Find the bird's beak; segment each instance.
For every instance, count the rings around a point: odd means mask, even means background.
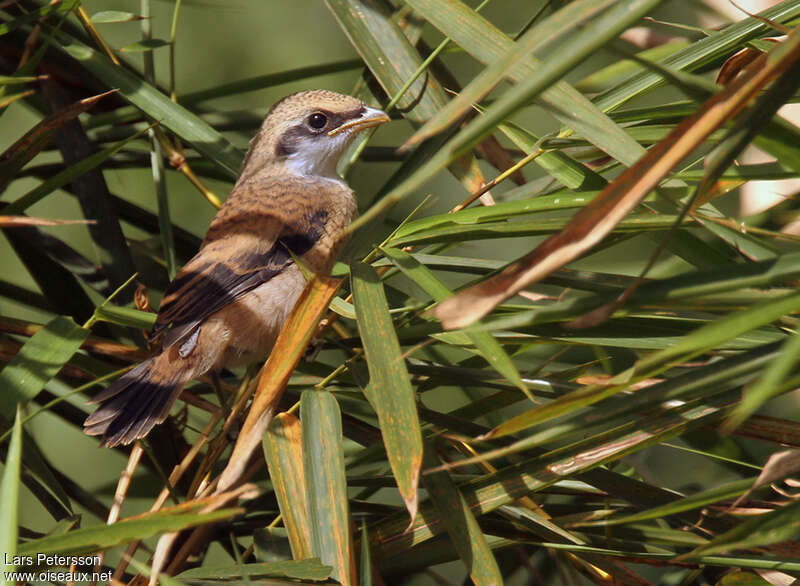
[[[355,129],[356,133],[369,128],[374,127],[384,123],[390,121],[390,117],[383,111],[375,108],[365,107],[365,111],[360,117],[347,122],[328,132],[328,136],[332,137],[346,130]]]

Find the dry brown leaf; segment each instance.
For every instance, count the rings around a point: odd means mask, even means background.
[[[751,47],[746,47],[726,60],[721,67],[716,79],[716,83],[720,85],[726,85],[741,73],[742,71],[763,54],[763,52]],[[773,42],[778,42],[773,38],[764,39],[762,40]]]
[[[574,380],[583,385],[608,384],[612,384],[610,383],[612,376],[610,375],[583,375]],[[627,387],[628,390],[632,391],[647,387],[664,381],[664,379],[656,378],[652,378],[639,381]]]
[[[793,576],[774,570],[755,570],[756,573],[763,579],[768,582],[773,586],[791,586],[798,581]]]
[[[495,136],[491,135],[476,146],[475,150],[479,153],[496,169],[501,172],[506,171],[514,165],[514,161],[508,152],[497,139]],[[509,177],[516,185],[522,185],[527,182],[521,170],[517,170]]]
[[[87,224],[95,224],[97,220],[63,220],[55,219],[35,218],[31,217],[14,215],[15,216],[0,215],[0,228],[8,228],[34,226],[55,226],[64,225]]]
[[[763,468],[761,473],[752,486],[748,491],[740,496],[733,504],[731,508],[735,507],[744,500],[751,495],[753,491],[763,486],[785,478],[800,471],[800,450],[795,449],[772,454]]]
[[[212,512],[225,506],[229,503],[240,498],[253,498],[259,493],[258,487],[252,484],[245,484],[235,489],[227,492],[219,492],[207,497],[190,500],[171,508],[175,510],[184,508],[188,509],[195,508],[200,504],[204,505],[199,512],[204,513]],[[149,585],[153,586],[157,584],[159,574],[167,567],[169,561],[167,556],[180,533],[164,533],[159,539],[153,557]]]
[[[800,31],[796,31],[775,50],[782,49],[778,55],[773,52],[761,55],[745,72],[706,101],[697,113],[687,118],[664,139],[651,148],[643,157],[614,180],[588,205],[576,213],[566,227],[560,232],[551,236],[530,253],[509,265],[502,271],[489,279],[463,290],[433,308],[430,313],[441,320],[446,330],[467,326],[489,313],[496,305],[580,256],[604,239],[631,210],[682,160],[698,146],[715,130],[727,122],[747,106],[768,83],[794,66],[800,59]]]
[[[316,325],[321,319],[343,280],[316,275],[310,279],[280,333],[266,363],[262,369],[257,389],[247,417],[240,432],[227,465],[220,476],[216,491],[224,491],[234,485],[245,469],[252,453],[259,443],[274,414],[275,408],[295,367],[299,362],[316,329]]]
[[[92,107],[101,99],[118,91],[114,89],[76,102],[71,105],[52,114],[40,122],[0,155],[0,191],[3,190],[16,173],[20,169],[46,146],[58,128]]]

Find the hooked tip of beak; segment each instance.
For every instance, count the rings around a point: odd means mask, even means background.
[[[384,111],[374,108],[366,107],[364,113],[358,118],[347,122],[328,132],[328,136],[334,136],[344,131],[353,129],[357,132],[370,128],[375,127],[379,125],[391,121],[390,117]]]

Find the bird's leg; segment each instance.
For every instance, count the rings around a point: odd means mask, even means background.
[[[230,415],[230,406],[226,397],[218,371],[213,370],[209,373],[211,381],[216,393],[221,407],[227,416]]]

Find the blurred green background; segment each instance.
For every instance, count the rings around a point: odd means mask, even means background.
[[[355,51],[321,0],[247,2],[234,0],[229,2],[187,1],[182,5],[176,45],[176,89],[179,96],[258,75],[356,58]],[[121,453],[96,448],[96,442],[49,413],[40,415],[30,427],[48,459],[85,481],[84,487],[109,501],[125,459]],[[206,112],[211,120],[244,113],[260,119],[274,101],[294,91],[320,87],[350,94],[362,76],[360,67],[344,72],[203,102],[192,107],[195,112]],[[181,175],[169,169],[167,182],[173,223],[202,238],[215,211]],[[686,488],[681,473],[695,464],[694,456],[660,446],[640,452],[629,461],[646,478],[652,475],[654,483],[679,489]],[[641,235],[624,246],[591,255],[573,266],[600,270],[613,264],[615,273],[632,273],[655,247],[657,241]],[[105,176],[111,192],[155,212],[156,198],[149,170],[105,170]],[[395,218],[404,218],[425,194],[435,195],[425,213],[444,212],[465,197],[464,189],[450,174],[441,174],[414,197],[409,198],[392,213]],[[500,29],[513,33],[539,9],[542,2],[526,0],[504,1],[491,2],[483,12]],[[509,260],[530,249],[537,239],[516,239],[461,244],[451,254]],[[371,198],[399,164],[390,162],[359,162],[351,169],[348,180],[358,195]],[[0,120],[0,148],[5,149],[40,118],[22,103],[13,104]],[[68,219],[82,217],[75,197],[57,192],[28,210],[31,216]],[[0,238],[0,269],[7,280],[36,291],[36,287],[4,238]],[[711,11],[698,2],[676,1],[655,15],[669,20],[696,24]],[[117,48],[139,41],[141,34],[139,22],[99,25],[108,44]],[[44,229],[64,238],[90,259],[96,258],[85,225]],[[151,3],[153,37],[168,38],[174,4],[160,1]],[[406,121],[396,121],[377,132],[370,146],[398,146],[410,133]],[[456,52],[444,56],[454,75],[465,84],[482,68],[465,54]],[[720,482],[727,477],[726,468],[699,457],[695,461],[705,469],[692,472],[692,483]],[[558,127],[554,120],[534,107],[519,114],[518,119],[542,134]],[[35,530],[48,530],[52,519],[36,504],[21,509],[20,522]],[[47,315],[0,297],[1,314],[38,322],[45,320]],[[89,0],[83,3],[89,14],[104,10],[139,11],[138,2]],[[619,60],[613,53],[600,53],[572,73],[568,79],[575,81],[601,66]],[[154,487],[135,482],[125,511],[132,515],[137,506],[149,506],[149,499],[136,501],[137,493],[150,496]],[[168,86],[167,49],[155,50],[157,80],[162,87]],[[9,202],[38,184],[36,179],[22,179],[13,183],[4,197]],[[233,143],[245,150],[255,127],[225,131]],[[666,276],[687,268],[679,260],[661,263],[651,275]],[[664,100],[670,95],[680,96],[675,90],[662,89],[631,105]],[[232,183],[208,178],[207,184],[224,199]],[[797,409],[793,399],[785,398],[770,404],[774,410]],[[441,34],[426,26],[424,37],[433,47],[441,38]],[[460,403],[464,397],[441,394],[430,401]],[[34,163],[60,160],[52,152],[39,156]],[[144,233],[125,225],[126,235],[136,240]],[[141,54],[130,53],[127,60],[141,68]],[[531,165],[524,172],[529,180],[541,173]],[[505,184],[492,191],[499,200],[509,187]],[[453,577],[464,573],[459,562],[452,563]],[[733,208],[738,204],[735,191],[724,205]],[[497,173],[482,161],[482,168],[488,178]],[[68,387],[54,380],[50,387],[64,392]],[[451,276],[453,285],[465,280],[461,277]],[[82,397],[71,401],[83,405]]]

